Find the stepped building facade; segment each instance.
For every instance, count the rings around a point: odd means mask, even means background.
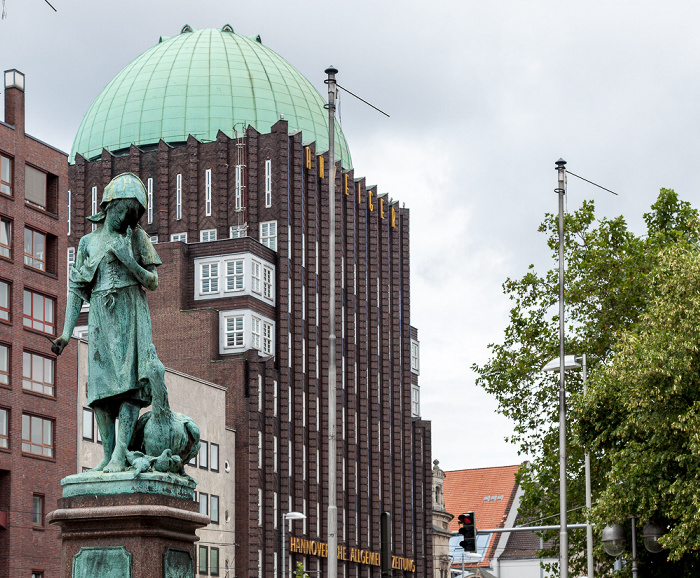
[[[328,120],[322,96],[296,69],[254,37],[239,36],[228,25],[219,30],[193,30],[187,25],[177,37],[165,38],[122,70],[94,101],[77,134],[70,159],[71,225],[67,252],[69,265],[80,238],[94,227],[85,218],[97,212],[103,188],[114,175],[127,171],[137,174],[148,188],[148,210],[141,222],[162,258],[159,289],[148,296],[159,359],[169,368],[227,388],[224,426],[235,431],[235,456],[219,456],[235,467],[235,557],[226,561],[233,575],[249,578],[281,576],[283,549],[287,573],[299,562],[324,576],[327,567],[329,291],[331,274],[336,278],[337,344],[337,481],[339,577],[379,576],[380,516],[384,510],[392,514],[394,576],[433,575],[430,423],[420,418],[418,335],[410,320],[409,210],[355,175],[343,131],[336,130],[336,159],[328,158]],[[328,270],[329,178],[336,179],[336,268]],[[223,575],[223,559],[219,570],[204,563],[199,574]],[[306,519],[284,522],[288,512],[302,512]]]

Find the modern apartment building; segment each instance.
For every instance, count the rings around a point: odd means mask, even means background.
[[[59,360],[51,353],[49,340],[55,337],[63,322],[59,315],[65,308],[69,192],[67,154],[25,133],[25,76],[16,69],[4,72],[4,122],[0,120],[0,577],[58,578],[61,551],[56,529],[45,524],[45,514],[54,508],[61,494],[60,479],[75,472],[76,435],[75,431],[76,351],[68,351]]]

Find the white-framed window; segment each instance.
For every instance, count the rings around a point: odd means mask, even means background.
[[[158,243],[158,235],[151,235],[150,237],[149,235],[149,239],[153,245]]]
[[[271,160],[267,159],[265,162],[265,207],[271,207],[272,203],[272,179]]]
[[[153,222],[153,179],[148,177],[147,182],[147,223],[150,224]]]
[[[277,250],[277,221],[269,221],[265,222],[260,222],[260,242],[264,245],[275,251]]]
[[[97,190],[97,186],[93,186],[91,192],[91,202],[92,216],[98,213]],[[92,231],[95,231],[97,228],[97,224],[93,223],[92,226]]]
[[[276,528],[278,527],[278,494],[277,492],[273,492],[273,527]],[[274,575],[276,576],[276,571]]]
[[[262,329],[261,327],[262,323],[259,318],[254,316],[251,321],[252,347],[256,349],[261,350],[261,339]]]
[[[245,269],[244,264],[244,259],[233,259],[225,261],[225,292],[240,291],[244,291],[244,273]]]
[[[72,195],[70,190],[68,190],[67,195],[67,235],[70,236],[71,234],[71,227],[72,205]]]
[[[69,280],[72,267],[75,262],[75,247],[67,247],[67,280]]]
[[[278,438],[277,436],[273,436],[273,471],[276,472],[278,471]]]
[[[205,174],[205,216],[211,216],[212,208],[212,176],[211,169],[206,169]]]
[[[182,174],[177,174],[176,177],[176,220],[182,220]]]
[[[225,348],[240,348],[244,346],[244,315],[233,315],[225,318]]]
[[[411,339],[411,371],[416,374],[419,374],[420,366],[419,344],[420,343],[416,340]]]
[[[242,180],[243,174],[243,165],[235,165],[235,210],[238,211],[243,208],[243,184]]]
[[[214,262],[204,263],[200,263],[200,293],[203,294],[219,293],[219,261]]]
[[[267,322],[263,321],[262,351],[266,354],[271,355],[274,349],[273,346],[274,335],[274,331],[272,323]]]
[[[246,232],[247,230],[247,225],[235,225],[230,227],[230,238],[242,238],[247,236]]]
[[[412,417],[420,417],[420,390],[418,385],[412,383],[411,390],[411,413]]]
[[[263,296],[271,301],[274,297],[274,273],[272,268],[267,266],[263,266],[262,269],[263,276],[262,278]]]
[[[259,526],[262,526],[263,518],[263,492],[262,488],[258,488],[258,522]],[[262,563],[262,551],[259,550],[259,558]],[[262,571],[262,564],[261,566],[260,565]]]
[[[261,469],[263,468],[263,449],[262,432],[258,430],[258,468]]]
[[[170,234],[170,241],[174,241],[187,242],[187,232],[183,232],[181,233]]]
[[[200,241],[203,242],[213,241],[217,240],[217,233],[216,229],[210,229],[208,230],[204,230],[200,231]]]
[[[251,289],[253,293],[261,294],[261,272],[262,266],[260,262],[252,260],[252,268],[251,266],[252,280]]]

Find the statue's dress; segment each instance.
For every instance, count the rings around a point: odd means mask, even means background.
[[[89,317],[88,405],[92,407],[95,402],[109,401],[112,409],[117,411],[122,401],[129,401],[141,407],[151,405],[151,393],[149,383],[149,347],[152,343],[151,320],[144,289],[123,263],[107,251],[109,243],[117,233],[108,232],[103,226],[81,239],[75,261],[69,275],[69,290],[90,304]],[[161,262],[146,232],[140,226],[133,230],[132,243],[134,257],[142,267],[159,266]]]

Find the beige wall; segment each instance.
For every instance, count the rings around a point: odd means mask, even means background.
[[[234,576],[234,547],[235,539],[234,528],[235,484],[234,473],[235,431],[225,427],[225,388],[166,368],[165,377],[171,408],[192,418],[200,429],[201,440],[207,441],[209,468],[186,466],[186,472],[197,481],[197,496],[201,492],[219,497],[219,524],[211,524],[197,532],[200,537],[198,545],[219,548],[219,576],[226,576],[226,564],[228,560],[229,576]],[[93,418],[93,442],[83,438],[83,408],[87,408],[87,342],[80,341],[79,346],[78,445],[78,458],[77,471],[94,467],[103,456],[102,444],[97,443],[97,428]],[[219,445],[219,472],[211,471],[211,443]]]

